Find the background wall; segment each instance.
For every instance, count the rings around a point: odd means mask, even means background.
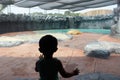
[[[113,15],[109,15],[103,16],[105,15],[97,16],[91,16],[87,17],[83,16],[56,16],[44,15],[34,16],[19,14],[0,14],[0,33],[12,32],[25,31],[38,30],[55,29],[68,29],[72,28],[91,29],[110,29],[113,24],[114,24],[113,19]]]

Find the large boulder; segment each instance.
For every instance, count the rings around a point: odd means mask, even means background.
[[[115,24],[111,26],[111,35],[116,37],[120,37],[120,21],[119,19],[118,23]]]
[[[101,50],[97,49],[99,50],[93,50],[89,52],[90,53],[86,55],[92,57],[107,59],[110,55],[110,52],[107,50]]]
[[[85,55],[93,57],[102,58],[108,58],[110,55],[110,53],[115,53],[120,54],[120,43],[111,42],[101,41],[98,41],[90,43],[85,46],[84,51]]]

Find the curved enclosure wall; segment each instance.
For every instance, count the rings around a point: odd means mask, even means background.
[[[100,16],[88,17],[78,16],[74,17],[66,16],[68,17],[64,16],[46,16],[48,15],[44,16],[46,15],[42,16],[44,15],[38,16],[33,16],[20,14],[14,15],[16,14],[0,14],[0,33],[12,32],[27,31],[40,30],[57,29],[68,29],[72,28],[87,29],[110,29],[110,27],[114,24],[113,21],[113,15]]]

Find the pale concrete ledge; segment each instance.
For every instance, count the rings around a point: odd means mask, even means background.
[[[75,80],[120,80],[120,77],[109,74],[96,72],[97,73],[90,73],[82,75],[77,76]]]
[[[20,45],[24,43],[34,43],[38,42],[41,37],[48,34],[55,36],[58,40],[59,41],[70,39],[73,37],[67,34],[59,33],[46,33],[40,34],[36,33],[36,34],[27,35],[27,34],[18,35],[11,37],[5,36],[1,36],[0,39],[0,47],[9,47],[16,46]]]

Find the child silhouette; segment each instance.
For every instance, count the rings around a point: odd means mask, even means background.
[[[39,42],[39,52],[40,50],[41,54],[42,52],[44,57],[39,59],[36,63],[35,71],[38,72],[39,72],[40,78],[39,80],[58,80],[58,72],[63,76],[61,77],[67,78],[71,77],[75,75],[78,75],[79,74],[79,70],[77,68],[72,72],[70,73],[65,71],[65,69],[64,69],[62,64],[61,61],[56,58],[53,57],[54,52],[58,51],[57,50],[57,47],[58,43],[56,38],[51,35],[46,35],[42,37]]]

